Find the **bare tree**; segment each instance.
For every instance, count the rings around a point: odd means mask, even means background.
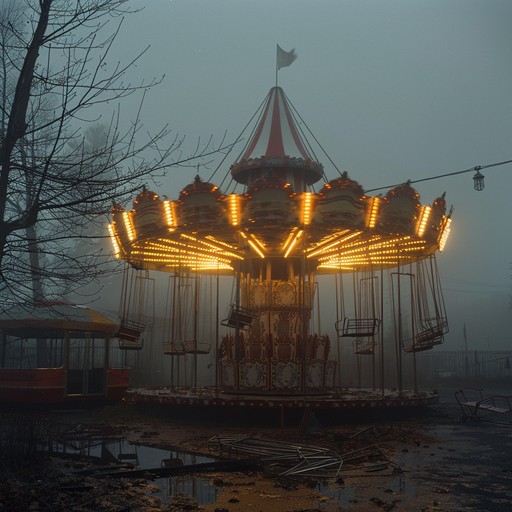
[[[42,294],[41,281],[46,281],[45,296],[60,295],[67,288],[77,288],[91,279],[97,279],[103,265],[109,258],[93,250],[79,254],[70,250],[74,240],[91,237],[91,223],[103,222],[113,204],[131,196],[149,179],[171,165],[179,165],[222,149],[209,144],[197,145],[194,154],[184,157],[181,152],[183,138],[172,134],[167,125],[148,135],[142,125],[141,116],[144,94],[163,80],[159,77],[132,83],[128,81],[129,72],[148,49],[143,50],[125,63],[108,61],[125,15],[132,14],[126,0],[27,0],[23,3],[5,0],[0,12],[0,42],[2,54],[0,58],[0,295],[26,299]],[[122,129],[121,100],[140,93],[139,110],[126,129]],[[104,128],[93,145],[86,140],[87,129],[101,118]],[[106,121],[103,111],[112,110]],[[39,264],[40,257],[45,258],[44,265]]]

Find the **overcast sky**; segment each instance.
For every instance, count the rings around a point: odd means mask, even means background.
[[[150,51],[134,72],[149,77],[165,74],[163,84],[149,93],[143,115],[147,127],[169,124],[175,132],[186,136],[185,153],[194,151],[198,137],[219,142],[227,131],[227,140],[235,140],[274,83],[276,43],[287,51],[295,48],[299,58],[289,67],[279,71],[279,84],[335,164],[368,190],[512,159],[512,0],[150,0],[133,5],[147,4],[142,12],[127,18],[118,42],[119,55],[129,55],[149,44]],[[443,280],[451,330],[442,348],[453,350],[463,348],[462,327],[466,322],[469,348],[503,349],[512,347],[510,296],[512,255],[511,203],[512,171],[511,164],[482,171],[487,180],[484,192],[474,191],[472,173],[415,184],[423,204],[429,204],[445,190],[447,203],[454,206],[451,239],[438,260]],[[182,187],[193,180],[196,169],[171,169],[157,192],[176,200]],[[237,150],[212,181],[219,184],[238,154]],[[199,170],[202,179],[209,178],[220,159]],[[329,180],[338,175],[326,158],[320,157]]]

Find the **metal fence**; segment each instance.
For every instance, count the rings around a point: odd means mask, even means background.
[[[443,351],[421,354],[419,360],[419,375],[426,378],[445,377],[478,377],[494,379],[506,379],[512,376],[511,370],[512,362],[512,351],[478,351],[454,351],[447,352]]]
[[[340,387],[374,387],[379,388],[383,385],[387,388],[414,388],[415,382],[420,385],[449,378],[475,379],[512,380],[512,351],[440,351],[432,350],[413,354],[406,354],[388,353],[382,362],[379,354],[358,356],[345,353],[345,357],[341,358],[340,372],[337,377],[337,381]]]

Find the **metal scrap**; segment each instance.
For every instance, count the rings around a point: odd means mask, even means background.
[[[372,445],[342,454],[344,462],[344,471],[357,470],[361,470],[366,473],[379,471],[390,468],[393,468],[394,472],[403,472],[402,468],[396,463],[391,461],[383,451],[378,446]]]
[[[330,449],[308,445],[297,444],[265,439],[252,435],[246,436],[214,436],[208,442],[209,449],[230,454],[236,453],[256,457],[264,464],[268,465],[285,466],[278,475],[283,476],[306,476],[322,478],[337,478],[341,472],[357,470],[367,473],[393,468],[394,472],[401,472],[402,470],[399,465],[389,460],[385,453],[377,446],[373,445],[356,450],[340,454]],[[370,429],[364,429],[361,433]]]
[[[288,466],[279,474],[283,476],[297,475],[306,476],[312,476],[326,478],[334,478],[338,476],[343,464],[341,457],[335,452],[326,448],[289,443],[259,438],[252,435],[247,436],[214,436],[207,442],[210,450],[215,449],[220,452],[237,453],[258,457],[265,464],[274,464]]]

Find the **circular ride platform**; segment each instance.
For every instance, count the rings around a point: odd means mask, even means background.
[[[306,395],[302,394],[283,395],[243,394],[227,393],[210,388],[200,388],[194,391],[187,389],[173,390],[169,388],[162,387],[158,388],[132,388],[126,392],[125,401],[134,404],[156,404],[184,408],[189,407],[209,409],[270,409],[303,410],[307,408],[314,410],[348,410],[391,409],[417,407],[424,407],[436,404],[439,398],[438,393],[431,391],[420,391],[422,392],[387,390],[377,390],[353,388],[331,393]]]

